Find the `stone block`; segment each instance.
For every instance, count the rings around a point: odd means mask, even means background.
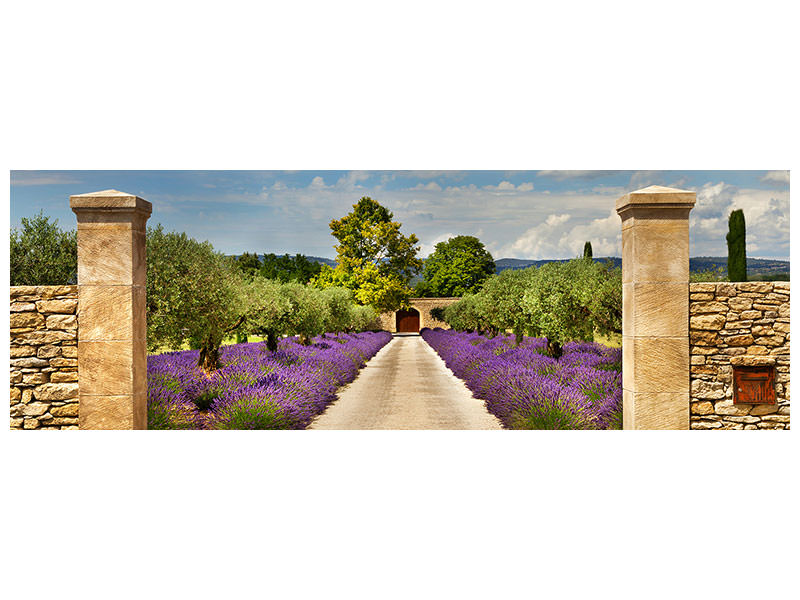
[[[32,346],[10,346],[10,358],[30,357],[36,355],[36,347]]]
[[[37,387],[34,392],[37,399],[41,400],[54,401],[73,399],[78,397],[78,383],[48,383]]]
[[[133,285],[134,279],[133,232],[129,230],[107,229],[90,229],[82,228],[79,222],[78,233],[78,280],[82,285]]]
[[[43,331],[17,332],[12,331],[12,336],[18,344],[24,344],[37,345],[52,344],[63,341],[74,341],[76,336],[75,332],[57,331],[53,331],[41,330]]]
[[[625,429],[670,429],[685,430],[689,428],[689,395],[685,393],[656,393],[652,392],[634,393],[628,390],[623,390],[623,419]]]
[[[742,356],[738,356],[732,357],[730,361],[733,366],[771,366],[775,365],[776,361],[775,357],[759,355],[744,355]]]
[[[763,404],[765,405],[755,405],[750,412],[751,415],[757,416],[761,416],[770,414],[777,413],[780,407],[777,404],[773,405]]]
[[[101,396],[81,397],[80,416],[80,429],[146,429],[146,398],[138,398],[139,403],[143,406],[144,419],[142,419],[142,409],[135,410],[133,395],[124,396]]]
[[[701,346],[713,346],[716,353],[716,347],[719,342],[719,337],[718,333],[711,331],[690,331],[690,341],[692,345]]]
[[[10,306],[10,313],[21,312],[36,312],[36,307],[35,303],[19,302],[13,302]]]
[[[623,231],[623,270],[626,264],[630,266],[629,273],[623,272],[623,283],[640,282],[664,282],[687,283],[689,274],[688,249],[688,222],[668,219],[639,224]],[[629,261],[625,260],[627,254]]]
[[[689,344],[687,338],[631,338],[623,336],[623,360],[625,365],[631,368],[623,368],[623,388],[630,390],[646,390],[650,392],[687,392],[689,383]]]
[[[723,399],[725,396],[725,387],[723,383],[719,382],[712,382],[696,379],[691,382],[691,395],[692,399],[701,399],[706,400]]]
[[[773,284],[770,282],[738,282],[737,285],[738,289],[744,292],[750,292],[766,294],[771,292],[773,289]]]
[[[741,311],[748,310],[752,308],[753,302],[750,298],[731,297],[728,301],[729,306],[732,310]]]
[[[713,293],[690,293],[690,301],[709,301],[714,300],[715,296]]]
[[[623,335],[634,336],[662,336],[675,337],[688,335],[687,325],[688,303],[687,283],[631,283],[623,285]]]
[[[754,310],[741,311],[740,318],[743,320],[756,320],[762,318],[762,312]]]
[[[32,313],[20,312],[10,314],[10,328],[36,328],[44,326],[45,320],[41,314],[37,313]]]
[[[51,408],[50,413],[55,417],[77,417],[79,413],[79,403],[71,403],[65,405]]]
[[[785,337],[781,335],[774,335],[772,336],[766,336],[755,338],[754,343],[760,345],[770,347],[775,347],[783,345]]]
[[[38,358],[47,359],[61,356],[61,347],[57,346],[47,345],[39,347],[36,353]]]
[[[68,367],[78,367],[78,359],[67,358],[59,357],[56,358],[50,359],[49,364],[53,367],[57,368]]]
[[[36,385],[48,382],[48,374],[39,372],[37,373],[31,373],[23,375],[23,384],[30,385]]]
[[[38,419],[32,418],[25,418],[23,424],[23,429],[38,429],[40,424]]]
[[[54,383],[73,382],[78,382],[78,372],[64,372],[58,371],[50,374],[50,381]]]
[[[73,358],[77,359],[78,354],[77,351],[77,345],[73,346],[62,346],[62,356],[65,358]]]
[[[720,302],[714,301],[708,302],[690,302],[690,314],[694,315],[697,314],[706,314],[713,313],[726,314],[728,310],[726,305]]]
[[[132,393],[133,379],[133,368],[132,345],[130,341],[80,341],[78,345],[78,359],[79,379],[81,386],[81,395],[98,395],[119,396]]]
[[[691,413],[698,415],[709,415],[714,413],[714,408],[712,403],[708,401],[701,401],[697,402],[691,402]]]
[[[754,340],[753,335],[747,334],[745,335],[735,335],[725,338],[724,342],[731,346],[748,346],[754,344]]]
[[[722,423],[717,420],[693,420],[691,424],[691,429],[702,430],[706,430],[717,429],[722,428]]]
[[[15,368],[30,368],[47,367],[49,363],[45,360],[33,357],[24,358],[12,359],[10,361],[11,366]]]
[[[78,304],[78,299],[60,299],[58,300],[41,300],[36,303],[37,309],[40,313],[46,313],[50,314],[54,313],[61,314],[75,314]]]
[[[690,358],[690,364],[693,365],[704,365],[706,361],[705,356],[700,356],[692,354]]]
[[[42,415],[46,413],[50,405],[46,403],[36,402],[27,404],[17,406],[22,406],[21,414],[25,416],[30,416],[37,417]]]
[[[66,330],[77,329],[77,319],[75,315],[52,315],[47,317],[46,322],[46,327],[49,329],[59,329]]]
[[[690,317],[690,323],[689,325],[691,329],[702,330],[721,330],[726,322],[725,317],[720,314],[704,314]]]

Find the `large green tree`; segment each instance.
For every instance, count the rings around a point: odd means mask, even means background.
[[[73,284],[77,282],[77,242],[76,231],[62,231],[58,226],[57,221],[52,221],[41,212],[29,219],[24,217],[21,220],[21,227],[13,229],[10,235],[10,285],[58,285]]]
[[[426,297],[452,297],[477,292],[488,277],[495,273],[495,264],[491,255],[477,237],[469,236],[457,236],[437,244],[433,253],[424,261],[423,274],[423,281],[418,284],[416,291],[418,295]]]
[[[408,283],[423,265],[416,255],[419,250],[417,237],[413,234],[405,237],[400,231],[401,223],[392,220],[394,215],[376,201],[368,197],[362,197],[349,214],[340,219],[331,221],[330,226],[333,236],[340,242],[335,247],[337,264],[336,268],[324,266],[313,282],[320,287],[344,287],[352,291],[357,302],[363,305],[370,305],[380,312],[394,310],[406,304],[411,293]]]
[[[160,224],[147,230],[147,291],[148,347],[151,351],[164,347],[177,349],[186,341],[190,341],[201,350],[200,366],[210,371],[218,367],[218,349],[225,336],[239,327],[244,319],[241,308],[244,302],[242,297],[243,285],[242,277],[232,259],[214,250],[209,242],[200,242],[188,237],[185,233],[165,232]]]
[[[733,282],[747,281],[746,248],[746,236],[745,219],[743,210],[739,209],[731,212],[729,216],[729,231],[726,237],[728,250],[728,279]]]

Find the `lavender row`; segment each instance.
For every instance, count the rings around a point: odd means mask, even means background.
[[[606,347],[598,343],[572,342],[565,344],[562,356],[557,360],[546,355],[547,339],[525,337],[518,347],[514,345],[514,337],[502,335],[489,339],[476,333],[423,329],[421,336],[442,358],[455,375],[462,379],[475,396],[484,400],[489,411],[498,417],[505,427],[511,429],[620,429],[622,421],[621,350]]]
[[[391,340],[391,334],[384,332],[366,332],[355,334],[327,334],[314,338],[309,346],[298,344],[296,337],[280,340],[277,351],[271,353],[263,343],[246,343],[223,347],[220,351],[221,368],[209,375],[197,367],[199,352],[195,350],[152,355],[148,359],[148,428],[153,429],[303,429],[336,398],[335,392],[338,387],[353,380],[366,362]]]

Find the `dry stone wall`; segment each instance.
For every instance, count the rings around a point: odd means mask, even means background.
[[[78,299],[78,286],[15,286],[10,288],[10,361],[11,365],[10,384],[10,429],[78,429],[77,315]]]
[[[690,283],[690,341],[691,387],[690,429],[789,429],[790,413],[790,284],[786,282],[743,282],[739,283]],[[776,404],[733,404],[733,370],[735,366],[775,367]]]

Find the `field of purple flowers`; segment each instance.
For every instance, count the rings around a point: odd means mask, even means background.
[[[563,355],[557,360],[545,354],[547,339],[526,337],[518,347],[514,347],[514,336],[503,335],[488,339],[476,333],[423,329],[421,336],[442,358],[454,374],[463,380],[476,397],[484,400],[489,411],[498,417],[507,429],[622,429],[621,350],[607,347],[597,343],[571,342],[564,345]]]
[[[196,349],[148,356],[148,429],[303,429],[336,398],[335,393],[338,387],[353,380],[369,358],[391,340],[391,334],[385,332],[352,334],[327,334],[314,338],[309,346],[300,345],[295,337],[281,340],[277,351],[269,352],[264,343],[246,343],[222,347],[220,351],[221,368],[209,376],[197,367],[199,353]]]

